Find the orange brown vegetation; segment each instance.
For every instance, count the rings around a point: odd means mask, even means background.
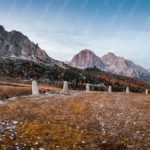
[[[147,150],[150,146],[150,125],[150,120],[149,116],[150,110],[150,95],[138,94],[114,93],[104,93],[100,92],[82,93],[73,92],[69,95],[62,95],[56,94],[52,96],[47,96],[31,97],[33,96],[20,97],[14,101],[11,101],[5,104],[0,105],[0,120],[4,120],[10,122],[16,119],[18,122],[14,131],[17,133],[14,139],[10,139],[10,135],[9,131],[5,130],[3,132],[3,137],[0,143],[0,149],[15,149],[17,145],[20,149],[43,148],[47,150],[56,149],[65,150],[76,149],[104,150],[108,149],[115,150],[123,150],[127,149],[138,150]]]
[[[0,79],[0,99],[4,99],[17,96],[26,95],[30,95],[32,94],[31,85],[31,81],[28,81],[28,83],[24,82],[21,82],[19,83],[14,80],[10,79],[9,83],[6,81],[8,80]],[[61,89],[56,87],[43,84],[39,84],[39,89],[41,93],[43,93],[53,91],[60,90],[58,89]]]

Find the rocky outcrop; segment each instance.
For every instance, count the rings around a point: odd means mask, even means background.
[[[116,54],[110,53],[109,53],[103,56],[104,57],[99,57],[91,51],[87,50],[82,50],[82,51],[78,53],[78,54],[74,56],[70,63],[71,66],[79,68],[83,68],[83,69],[87,68],[91,68],[95,66],[100,69],[104,71],[109,72],[115,74],[126,76],[137,77],[150,82],[150,72],[142,67],[143,66],[138,65],[131,61],[119,56],[114,55]]]
[[[96,66],[97,68],[102,69],[104,68],[104,64],[98,56],[97,56],[91,51],[87,49],[83,50],[81,52],[74,56],[70,63],[71,66],[74,67],[78,68],[82,68],[82,69]]]
[[[103,61],[105,65],[105,69],[104,70],[108,72],[110,72],[116,74],[127,76],[132,76],[140,78],[143,74],[149,74],[148,71],[139,65],[137,65],[131,61],[119,56],[114,55],[116,54],[109,53],[107,54],[102,57],[102,61]]]
[[[55,60],[48,56],[46,52],[39,47],[39,45],[34,43],[29,40],[27,36],[23,35],[22,33],[18,31],[14,31],[8,32],[5,30],[3,26],[0,26],[0,57],[4,58],[15,59],[30,60],[36,62],[42,62],[48,65],[52,66],[57,65],[64,68],[65,67],[64,63]]]

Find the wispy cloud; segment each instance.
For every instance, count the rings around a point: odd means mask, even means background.
[[[126,0],[119,1],[116,6],[116,1],[110,0],[105,0],[100,2],[94,3],[96,2],[91,3],[91,0],[84,0],[81,4],[81,1],[68,0],[64,0],[64,3],[60,0],[55,1],[51,0],[44,0],[42,7],[37,1],[33,0],[29,0],[25,5],[18,8],[18,4],[19,0],[13,0],[7,12],[3,10],[2,12],[0,9],[0,16],[1,24],[5,26],[8,31],[13,29],[21,31],[36,43],[39,43],[40,47],[45,50],[52,57],[59,60],[70,60],[72,56],[81,50],[87,48],[93,50],[97,55],[101,56],[111,51],[118,55],[123,56],[136,62],[144,66],[149,68],[150,58],[150,41],[149,43],[150,35],[150,22],[149,15],[145,14],[145,9],[148,11],[148,7],[146,0],[136,0],[132,1]],[[143,9],[143,7],[139,8],[141,3],[142,3],[145,8]]]

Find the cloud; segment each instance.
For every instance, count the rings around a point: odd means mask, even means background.
[[[32,21],[33,18],[25,19],[16,17],[14,18],[4,19],[6,16],[1,13],[0,16],[1,24],[5,26],[8,31],[13,29],[18,30],[27,35],[30,39],[36,43],[39,43],[40,47],[46,51],[49,55],[55,59],[62,60],[70,60],[73,56],[75,54],[81,50],[87,48],[93,50],[97,55],[102,56],[108,52],[112,52],[131,60],[148,68],[149,68],[150,58],[150,41],[149,43],[150,36],[150,32],[148,29],[150,20],[148,17],[147,21],[141,30],[126,29],[122,26],[115,29],[110,26],[109,25],[105,27],[99,26],[95,26],[93,21],[93,26],[89,25],[85,26],[84,20],[79,21],[74,24],[70,22],[66,22],[61,20],[55,20],[55,22],[48,22],[46,21],[41,24],[38,24],[38,20]]]
[[[150,34],[149,32],[145,32],[143,37],[143,34],[139,37],[140,31],[125,31],[121,30],[117,32],[107,33],[93,33],[85,34],[85,31],[79,31],[73,32],[66,30],[58,30],[56,29],[51,31],[49,30],[46,31],[45,28],[42,32],[42,30],[37,30],[30,33],[32,39],[40,44],[43,49],[45,49],[50,56],[56,59],[63,60],[70,60],[74,54],[83,49],[88,48],[94,51],[97,55],[101,56],[105,54],[110,51],[115,53],[118,55],[123,56],[136,62],[142,64],[146,66],[147,63],[150,58],[150,54],[149,50],[150,46],[149,40],[150,38]]]

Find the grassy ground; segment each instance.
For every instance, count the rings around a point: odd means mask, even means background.
[[[17,83],[16,81],[9,78],[5,79],[4,78],[0,78],[0,100],[3,99],[5,99],[18,96],[25,95],[31,95],[31,81],[29,81],[26,83],[27,82],[23,82]],[[49,91],[53,91],[60,90],[60,89],[55,87],[42,84],[39,84],[40,93],[44,93]]]
[[[5,104],[0,105],[0,133],[1,131],[0,140],[0,149],[4,149],[8,150],[15,149],[23,149],[27,150],[32,148],[37,149],[54,150],[52,149],[65,150],[76,150],[80,149],[87,150],[124,150],[128,149],[135,150],[148,150],[150,147],[150,95],[138,94],[115,93],[93,92],[89,93],[77,92],[73,92],[69,95],[62,95],[56,94],[52,96],[44,96],[34,97],[30,96],[18,98]]]

